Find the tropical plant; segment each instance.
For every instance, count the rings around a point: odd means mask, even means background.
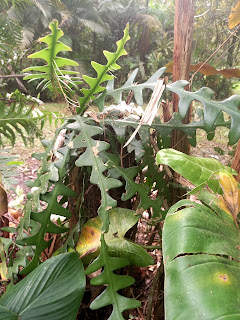
[[[99,274],[91,279],[91,285],[105,285],[106,289],[90,304],[93,310],[109,305],[114,306],[109,319],[123,319],[122,311],[139,306],[139,302],[124,295],[126,291],[118,292],[133,284],[134,278],[120,274],[116,271],[130,264],[143,265],[143,256],[146,264],[154,261],[139,245],[125,238],[125,232],[138,221],[141,212],[148,210],[152,226],[159,225],[167,213],[165,201],[169,196],[168,186],[173,182],[171,172],[167,171],[170,180],[165,179],[165,171],[160,171],[155,163],[155,157],[158,150],[170,145],[172,131],[176,129],[184,131],[192,144],[196,145],[196,130],[200,128],[206,131],[210,140],[214,135],[214,131],[217,126],[229,126],[229,142],[234,145],[240,137],[239,127],[240,115],[238,108],[240,97],[235,96],[220,102],[212,100],[213,91],[207,88],[203,88],[195,92],[184,91],[187,81],[179,81],[165,85],[160,79],[166,68],[161,68],[144,83],[135,83],[136,69],[122,87],[114,88],[113,70],[120,69],[116,61],[127,52],[124,48],[129,36],[129,28],[126,26],[123,37],[117,44],[116,52],[105,52],[106,64],[91,62],[97,77],[82,76],[84,81],[78,98],[79,106],[76,106],[76,114],[66,118],[64,123],[57,130],[52,140],[43,142],[46,151],[33,155],[42,162],[36,180],[28,183],[32,190],[28,197],[24,216],[15,232],[17,236],[17,245],[33,249],[33,258],[21,271],[32,284],[32,274],[37,275],[49,261],[43,262],[42,253],[50,246],[54,248],[55,235],[60,234],[59,240],[60,245],[54,254],[64,253],[77,247],[85,263],[91,262],[92,258],[97,257],[86,269],[87,274]],[[29,75],[29,79],[42,78],[52,81],[52,88],[61,74],[55,72],[55,79],[49,76],[57,56],[51,54],[65,48],[53,33],[47,37],[52,46],[36,53],[35,57],[42,57],[48,64],[42,68],[37,67],[36,71],[47,70],[45,74]],[[174,113],[166,124],[156,112],[161,97],[155,88],[160,82],[160,93],[173,92],[179,95],[179,113]],[[151,90],[158,99],[151,99],[144,117],[140,119],[143,112],[142,108],[126,105],[123,100],[124,94],[132,91],[138,105],[143,105],[143,92],[146,88]],[[13,299],[22,286],[20,281],[18,288],[14,287],[0,299],[0,305],[16,314],[22,313],[21,304],[13,310],[4,302]],[[196,110],[197,119],[186,125],[181,122],[194,100],[200,101],[204,107]],[[91,101],[97,104],[100,112],[84,113],[88,108]],[[109,96],[119,105],[106,108],[104,103]],[[53,22],[50,29],[57,34],[62,34],[57,27],[57,23]],[[52,214],[60,215],[63,219],[52,222]],[[34,319],[32,313],[24,309],[26,317]],[[36,305],[42,305],[41,295],[36,300]],[[229,113],[229,120],[224,120],[223,112]],[[73,308],[69,299],[64,307]],[[62,303],[60,298],[53,309]],[[77,300],[74,309],[79,306],[80,300]],[[72,313],[70,319],[75,319],[76,314]],[[56,142],[62,137],[61,146]],[[47,310],[49,318],[51,306]],[[74,91],[69,86],[70,94]],[[52,318],[56,318],[53,311]]]
[[[11,320],[24,319],[46,319],[66,320],[75,319],[77,314],[78,310],[84,291],[85,278],[82,264],[76,253],[65,254],[59,255],[50,259],[40,266],[16,285],[11,287],[9,291],[1,297],[0,314],[0,319],[7,319]],[[61,305],[58,304],[61,299]]]
[[[223,318],[238,319],[240,314],[238,289],[240,285],[239,279],[240,261],[239,245],[240,241],[239,222],[237,218],[240,210],[240,190],[236,181],[233,177],[234,171],[213,159],[191,157],[174,150],[167,149],[159,151],[157,158],[158,164],[167,164],[196,186],[195,192],[201,203],[188,200],[181,200],[170,208],[166,217],[163,230],[163,256],[165,267],[165,312],[166,320],[173,319],[215,319]]]
[[[48,117],[48,114],[52,118],[52,114],[49,112],[44,113],[35,107],[38,106],[41,101],[33,97],[27,96],[16,90],[14,93],[2,95],[0,101],[0,145],[3,146],[9,141],[14,146],[16,139],[16,135],[20,136],[25,145],[29,142],[33,142],[34,137],[41,137],[41,129]],[[38,123],[41,123],[39,128]]]

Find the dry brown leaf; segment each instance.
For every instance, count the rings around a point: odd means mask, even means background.
[[[198,71],[201,73],[207,76],[218,74],[224,77],[225,78],[232,78],[237,77],[235,78],[240,78],[240,69],[224,69],[220,70],[216,69],[212,66],[210,64],[206,64]],[[164,66],[167,68],[166,72],[171,73],[173,73],[173,61],[170,61],[169,63]],[[196,71],[200,68],[203,63],[201,62],[199,63],[194,65],[190,65],[190,71]]]

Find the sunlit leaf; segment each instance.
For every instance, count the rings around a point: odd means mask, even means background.
[[[221,189],[217,180],[213,175],[220,170],[225,169],[232,173],[236,172],[230,168],[225,166],[215,159],[204,158],[200,157],[196,157],[190,156],[176,150],[172,149],[163,149],[158,152],[157,157],[157,164],[164,164],[169,166],[175,171],[183,176],[193,184],[197,187],[202,184],[207,183],[211,190],[215,192],[220,192]]]
[[[240,2],[239,0],[234,8],[233,8],[231,13],[229,17],[229,24],[228,24],[230,29],[231,29],[238,25],[240,21]]]
[[[240,190],[238,187],[237,181],[234,178],[229,172],[224,170],[220,170],[216,175],[217,178],[223,191],[223,196],[219,196],[219,206],[224,210],[231,213],[237,224],[237,216],[240,210]]]

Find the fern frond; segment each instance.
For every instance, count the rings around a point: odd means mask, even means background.
[[[37,103],[36,99],[26,96],[17,90],[15,92],[7,96],[0,97],[0,145],[4,146],[6,139],[10,141],[13,146],[15,143],[17,134],[21,137],[25,145],[27,145],[28,141],[32,142],[34,137],[40,137],[41,133],[41,128],[39,128],[38,123],[46,120],[46,114],[34,111],[34,107],[35,107]]]

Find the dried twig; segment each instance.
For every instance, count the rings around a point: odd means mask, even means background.
[[[146,124],[151,125],[158,111],[159,105],[159,101],[165,88],[165,80],[160,78],[157,82],[152,94],[151,98],[137,128],[135,130],[129,139],[124,146],[125,147],[132,141],[138,132],[142,125],[142,124]]]

